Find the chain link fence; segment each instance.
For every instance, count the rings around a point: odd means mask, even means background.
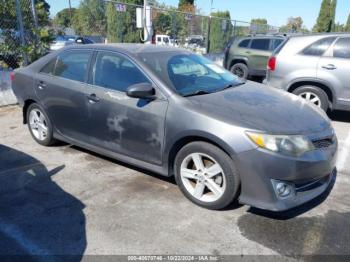
[[[193,6],[181,11],[176,8],[158,4],[154,1],[148,0],[151,5],[145,9],[150,18],[145,29],[139,26],[137,12],[143,13],[143,0],[134,0],[133,4],[110,0],[80,0],[79,8],[69,9],[69,0],[59,0],[67,2],[66,11],[70,18],[70,22],[57,23],[56,18],[50,17],[50,6],[43,0],[0,0],[0,96],[0,100],[4,100],[4,91],[10,91],[10,72],[14,69],[30,63],[50,51],[55,43],[54,38],[61,35],[70,35],[68,41],[75,40],[79,37],[84,37],[98,43],[144,43],[144,35],[148,35],[148,39],[154,44],[174,46],[188,49],[200,54],[205,54],[214,60],[218,59],[219,63],[225,48],[233,38],[253,34],[261,34],[278,33],[278,28],[267,25],[258,25],[240,21],[231,20],[228,12],[216,12],[209,16],[202,15]]]

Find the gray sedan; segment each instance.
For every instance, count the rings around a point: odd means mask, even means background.
[[[334,177],[337,146],[337,140],[327,116],[318,108],[293,95],[273,89],[269,90],[256,83],[242,82],[229,72],[203,57],[181,49],[148,45],[121,44],[117,45],[97,45],[71,46],[52,53],[28,66],[15,71],[13,89],[23,110],[24,123],[28,124],[31,135],[40,144],[47,146],[53,144],[55,140],[61,140],[166,176],[174,176],[179,187],[186,197],[198,205],[211,209],[222,209],[234,201],[265,209],[279,211],[291,208],[311,200],[326,190]]]

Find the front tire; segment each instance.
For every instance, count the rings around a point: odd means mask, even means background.
[[[303,86],[296,88],[292,93],[304,99],[320,108],[325,111],[327,111],[329,107],[329,100],[327,95],[323,90],[316,86]]]
[[[209,209],[217,210],[225,208],[237,199],[240,183],[240,179],[232,159],[227,154],[217,147],[211,144],[204,142],[193,142],[183,147],[178,153],[175,159],[174,169],[176,182],[183,194],[192,202],[202,207]]]
[[[55,141],[53,137],[53,130],[52,125],[47,115],[42,107],[35,103],[33,103],[28,108],[26,117],[29,130],[32,136],[36,142],[44,146],[48,146],[52,145]]]

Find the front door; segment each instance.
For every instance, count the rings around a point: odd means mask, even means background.
[[[41,103],[48,115],[52,123],[58,132],[68,138],[82,142],[89,142],[87,130],[88,118],[88,107],[89,101],[86,96],[90,93],[89,87],[86,83],[87,73],[92,51],[83,51],[73,50],[62,53],[51,61],[37,74],[35,86],[35,91]]]
[[[133,98],[126,96],[126,89],[130,86],[134,84],[146,82],[151,82],[145,75],[136,65],[123,55],[112,52],[98,52],[92,70],[91,88],[98,101],[89,105],[91,116],[89,124],[90,134],[90,140],[93,145],[102,147],[108,150],[119,153],[154,164],[160,164],[162,160],[165,118],[168,102],[157,89],[157,99],[150,101],[142,99]]]

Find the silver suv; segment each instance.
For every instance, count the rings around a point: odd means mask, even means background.
[[[273,87],[280,88],[299,96],[307,100],[326,111],[329,109],[350,110],[350,33],[346,34],[324,34],[290,37],[273,53],[268,62],[267,85]]]

